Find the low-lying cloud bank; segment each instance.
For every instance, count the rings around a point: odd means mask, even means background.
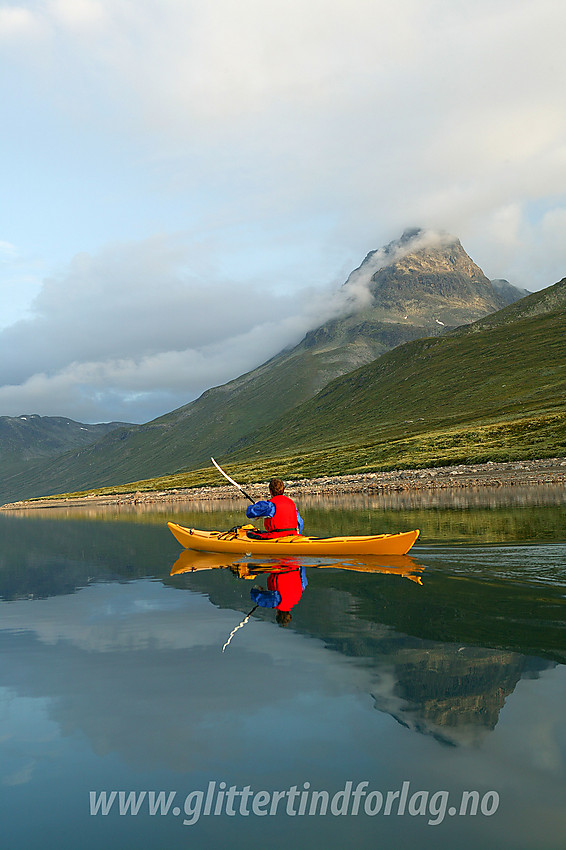
[[[32,307],[30,316],[0,331],[0,408],[5,416],[29,413],[68,415],[82,421],[121,420],[143,422],[188,402],[210,387],[221,384],[259,365],[285,347],[299,341],[307,330],[344,310],[363,305],[363,286],[345,298],[340,288],[313,288],[281,294],[271,282],[249,284],[244,290],[237,281],[190,272],[190,252],[177,240],[162,237],[137,244],[114,246],[96,256],[78,255],[63,275],[46,280]]]

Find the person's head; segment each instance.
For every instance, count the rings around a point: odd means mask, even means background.
[[[288,611],[277,610],[276,617],[276,621],[280,626],[285,627],[289,624],[292,619],[292,614]]]
[[[269,483],[269,489],[272,496],[281,495],[284,493],[285,485],[281,479],[277,478],[272,478]]]

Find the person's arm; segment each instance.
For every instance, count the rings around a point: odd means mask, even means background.
[[[276,511],[276,507],[274,503],[270,501],[259,501],[248,506],[246,510],[246,518],[253,519],[260,517],[273,517]]]
[[[304,525],[304,521],[299,513],[298,508],[296,512],[297,514],[298,524],[298,528],[299,534],[302,534]]]
[[[281,603],[282,599],[279,591],[264,590],[264,589],[254,587],[250,592],[251,598],[255,604],[264,607],[276,608]]]

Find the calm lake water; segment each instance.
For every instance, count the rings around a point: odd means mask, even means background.
[[[246,848],[447,848],[563,849],[566,845],[566,500],[564,491],[542,488],[529,492],[519,490],[453,494],[300,500],[307,533],[327,535],[422,529],[419,543],[405,559],[267,561],[184,554],[166,527],[166,519],[201,528],[227,528],[242,521],[243,501],[160,508],[0,514],[0,751],[2,847],[11,850],[98,848]],[[252,609],[251,588],[267,586],[267,574],[302,568],[309,582],[285,626],[279,625],[273,608]]]

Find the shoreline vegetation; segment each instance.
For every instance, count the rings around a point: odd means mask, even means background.
[[[391,492],[509,487],[566,486],[566,456],[545,459],[486,463],[362,473],[320,477],[310,479],[286,480],[286,494],[298,498],[302,495],[375,494]],[[82,493],[51,496],[14,502],[0,506],[1,511],[11,511],[81,506],[147,505],[153,503],[208,501],[242,498],[232,485],[220,485],[154,490],[136,490],[114,493]],[[253,498],[265,498],[267,482],[240,483]]]

